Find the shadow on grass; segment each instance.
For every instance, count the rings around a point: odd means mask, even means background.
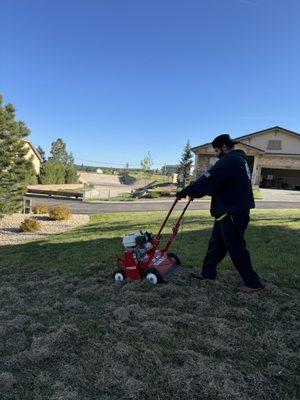
[[[125,222],[119,225],[115,224],[109,229],[113,231],[113,237],[101,237],[102,233],[110,230],[95,226],[87,225],[77,230],[56,236],[50,239],[11,246],[1,246],[0,267],[9,267],[21,269],[54,269],[58,271],[69,273],[79,272],[82,268],[96,262],[101,264],[104,270],[110,271],[114,268],[116,255],[122,256],[124,249],[122,245],[123,231],[128,232],[130,227]],[[247,242],[255,269],[262,274],[271,273],[275,274],[279,282],[286,285],[295,287],[298,283],[300,255],[299,248],[295,244],[300,242],[299,231],[278,225],[270,226],[250,226],[247,232]],[[207,248],[211,228],[201,228],[201,222],[200,229],[186,231],[179,233],[174,243],[172,251],[178,254],[182,261],[183,266],[187,268],[200,267]],[[234,269],[230,259],[226,256],[219,268]],[[189,228],[195,224],[200,222],[193,219],[188,221]],[[167,241],[169,234],[164,234],[162,240],[162,245]],[[136,225],[130,224],[136,229]]]
[[[87,227],[88,228],[84,230],[85,233],[97,233],[102,234],[106,232],[111,232],[111,230],[115,230],[120,229],[120,232],[128,233],[135,232],[139,232],[140,230],[145,231],[149,231],[154,234],[156,234],[159,229],[160,225],[158,224],[155,225],[155,231],[154,229],[149,229],[145,226],[137,227],[137,224],[129,224],[123,223],[125,224],[121,224],[118,226],[116,225],[112,225],[112,228],[103,227],[103,228],[96,225]],[[204,222],[200,223],[200,225],[198,221],[192,221],[188,223],[191,228],[195,227],[195,231],[199,225],[207,226],[208,224]],[[78,235],[82,234],[83,230],[82,232],[78,231]],[[154,224],[152,224],[152,228],[153,228]]]

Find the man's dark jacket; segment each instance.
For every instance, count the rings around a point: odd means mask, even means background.
[[[217,161],[214,166],[195,181],[182,190],[184,194],[194,198],[200,198],[206,195],[212,196],[211,205],[211,215],[217,218],[222,215],[228,213],[233,213],[237,211],[248,210],[255,207],[252,189],[250,171],[246,159],[246,154],[241,150],[233,150]]]

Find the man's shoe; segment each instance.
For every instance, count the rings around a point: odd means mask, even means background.
[[[244,285],[238,288],[239,292],[245,293],[249,294],[261,291],[265,289],[265,286],[261,286],[257,288],[252,288]]]
[[[192,277],[199,280],[203,280],[205,279],[202,274],[201,272],[193,272],[189,275]]]

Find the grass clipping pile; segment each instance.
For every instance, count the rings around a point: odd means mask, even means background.
[[[62,275],[54,271],[2,270],[0,294],[0,391],[2,400],[29,400],[48,399],[52,400],[129,399],[198,399],[221,400],[229,399],[282,400],[299,398],[299,355],[296,350],[299,339],[298,291],[280,287],[270,282],[265,292],[251,295],[239,294],[234,290],[240,282],[236,273],[223,271],[218,280],[201,283],[191,281],[186,272],[181,273],[168,285],[152,286],[146,282],[112,283],[109,269],[96,264],[83,269],[80,275]]]

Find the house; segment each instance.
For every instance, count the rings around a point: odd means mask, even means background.
[[[234,148],[244,150],[247,156],[248,163],[252,174],[252,184],[258,186],[263,187],[283,189],[293,189],[300,190],[300,134],[278,126],[266,129],[234,138],[239,142]],[[195,154],[195,177],[199,176],[213,165],[217,159],[210,142],[193,148],[191,149]]]
[[[26,140],[25,141],[25,146],[28,150],[28,152],[25,157],[27,159],[33,158],[32,159],[32,163],[34,167],[36,174],[39,174],[40,172],[41,162],[42,164],[43,160],[41,156],[37,150],[30,141]]]

